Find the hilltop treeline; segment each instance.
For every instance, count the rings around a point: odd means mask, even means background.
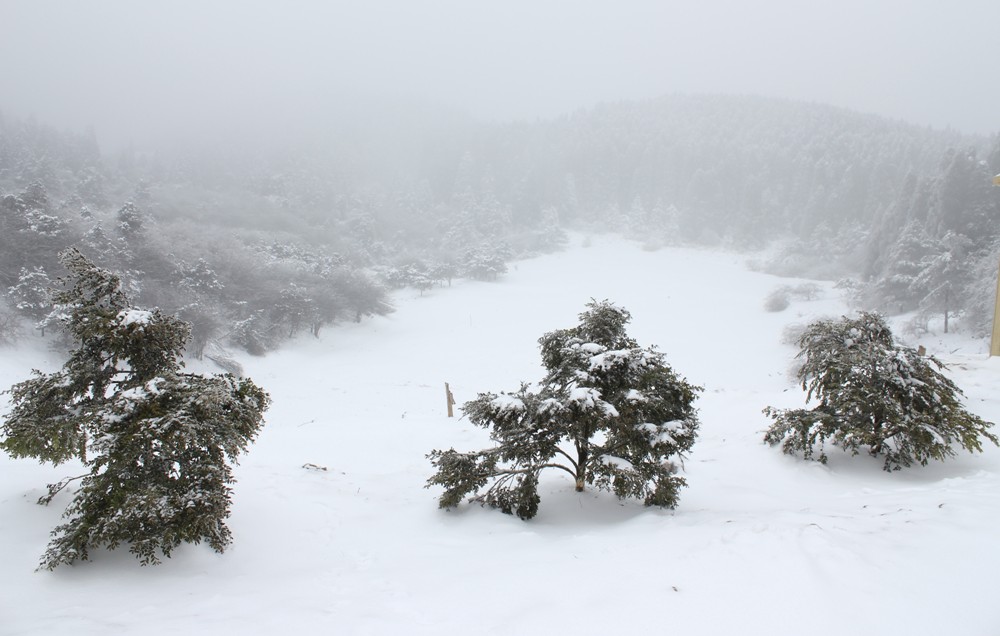
[[[139,302],[179,314],[194,325],[194,353],[219,340],[261,353],[300,331],[318,332],[327,324],[390,312],[387,289],[404,286],[425,290],[463,276],[489,280],[503,273],[510,259],[559,248],[567,228],[620,232],[656,245],[692,243],[739,248],[782,246],[768,266],[778,273],[832,277],[855,276],[861,281],[858,301],[887,312],[918,310],[925,317],[944,312],[979,333],[992,311],[990,287],[995,280],[1000,224],[1000,191],[990,181],[1000,170],[1000,137],[970,137],[821,105],[750,97],[674,96],[651,101],[610,104],[554,120],[500,125],[480,124],[438,113],[385,111],[361,123],[332,121],[308,139],[278,141],[253,137],[179,142],[169,148],[130,148],[102,154],[94,134],[58,131],[34,122],[0,117],[0,284],[9,317],[13,312],[42,326],[55,324],[46,291],[60,274],[56,255],[63,247],[76,246],[98,263],[122,273]]]

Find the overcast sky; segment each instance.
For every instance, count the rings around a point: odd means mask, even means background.
[[[1000,131],[1000,0],[689,0],[502,0],[215,1],[207,0],[0,0],[0,112],[20,117],[32,115],[41,123],[81,129],[91,124],[105,146],[132,140],[139,144],[180,129],[219,125],[245,129],[308,120],[360,95],[443,104],[482,120],[547,118],[605,101],[652,97],[669,93],[733,93],[782,97],[828,103],[920,124],[983,133]]]

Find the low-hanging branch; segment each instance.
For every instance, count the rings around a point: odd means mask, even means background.
[[[36,501],[40,505],[48,505],[52,501],[54,497],[71,483],[88,477],[90,474],[89,472],[80,475],[67,477],[55,483],[47,485],[47,494],[41,497]]]

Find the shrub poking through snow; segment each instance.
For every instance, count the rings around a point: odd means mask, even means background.
[[[764,303],[764,307],[766,311],[774,313],[783,311],[790,306],[790,302],[788,289],[784,287],[775,290],[767,296]]]
[[[992,424],[967,411],[961,404],[962,391],[940,371],[947,367],[932,356],[922,357],[916,350],[895,344],[891,331],[881,316],[875,313],[862,313],[855,319],[824,320],[811,324],[799,338],[803,363],[797,374],[808,401],[815,399],[819,402],[814,408],[781,410],[768,407],[763,411],[775,421],[764,436],[771,446],[782,444],[783,452],[826,461],[825,444],[829,441],[854,455],[862,451],[884,459],[884,470],[891,471],[917,463],[925,466],[931,459],[942,460],[955,455],[954,444],[970,452],[982,450],[982,438],[997,444],[997,437],[989,432]]]
[[[40,566],[48,569],[88,558],[88,551],[101,545],[112,549],[125,543],[143,564],[156,563],[180,543],[205,541],[220,553],[231,542],[231,533],[224,522],[229,513],[232,478],[231,464],[248,447],[260,429],[270,397],[250,380],[227,375],[205,376],[183,373],[180,356],[189,335],[189,325],[173,317],[132,307],[117,276],[94,265],[79,252],[71,249],[59,255],[72,276],[53,297],[77,345],[60,371],[49,374],[40,373],[10,388],[12,406],[3,423],[0,447],[14,457],[30,457],[57,465],[75,458],[81,461],[88,472],[49,486],[49,494],[38,501],[46,504],[71,481],[81,482],[64,515],[68,522],[57,527]]]
[[[624,331],[631,314],[607,301],[592,301],[581,315],[579,326],[547,333],[538,340],[547,374],[538,385],[524,384],[512,393],[483,393],[462,408],[473,423],[490,431],[495,447],[471,452],[434,450],[428,457],[437,470],[426,486],[441,486],[445,489],[438,502],[443,509],[458,506],[465,497],[527,520],[535,516],[540,499],[537,490],[541,471],[550,468],[570,474],[579,492],[589,485],[615,493],[619,498],[634,497],[643,499],[645,505],[675,508],[684,479],[676,474],[674,459],[690,449],[696,438],[698,422],[693,404],[699,389],[678,376],[655,348],[641,348]]]

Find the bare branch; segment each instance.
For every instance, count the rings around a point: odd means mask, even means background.
[[[525,474],[539,471],[545,468],[558,468],[576,477],[576,472],[565,466],[557,463],[547,463],[534,465],[528,468],[520,469],[499,469],[493,472],[490,476],[495,478],[506,477],[512,477],[521,474]]]
[[[48,494],[41,497],[36,501],[40,505],[48,505],[54,497],[70,483],[77,480],[87,477],[91,473],[86,473],[84,474],[72,477],[67,477],[55,483],[47,485]]]

